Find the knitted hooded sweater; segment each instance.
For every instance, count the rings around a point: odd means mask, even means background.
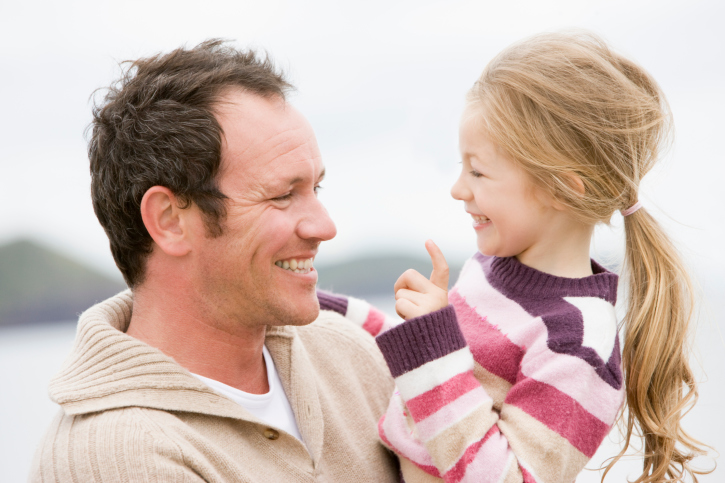
[[[488,482],[572,482],[594,453],[615,422],[624,397],[615,311],[617,277],[592,261],[593,275],[578,279],[555,277],[525,266],[513,258],[487,257],[478,253],[465,264],[458,281],[449,294],[450,306],[436,312],[409,320],[386,331],[387,324],[367,324],[383,333],[376,338],[398,387],[379,425],[381,439],[400,456],[405,481]]]

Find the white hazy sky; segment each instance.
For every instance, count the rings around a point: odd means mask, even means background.
[[[704,324],[698,338],[704,367],[709,370],[710,383],[702,385],[702,399],[689,418],[694,434],[723,452],[725,441],[722,419],[725,353],[717,327],[725,318],[725,303],[720,292],[725,286],[725,226],[720,209],[725,206],[725,173],[721,145],[725,128],[723,81],[725,70],[725,3],[721,0],[495,0],[369,0],[363,1],[207,0],[203,2],[136,0],[109,2],[103,0],[25,1],[0,0],[0,243],[29,235],[109,273],[117,273],[104,235],[91,210],[84,130],[90,120],[90,93],[109,84],[120,74],[117,63],[217,37],[235,39],[239,45],[266,49],[287,72],[298,90],[291,101],[308,117],[316,131],[328,173],[321,196],[338,227],[338,238],[323,245],[317,260],[331,262],[373,252],[403,252],[425,256],[423,241],[429,237],[436,240],[450,259],[464,259],[476,249],[469,216],[447,193],[458,172],[457,127],[465,94],[491,57],[514,41],[542,31],[575,28],[591,29],[647,68],[663,87],[674,113],[677,132],[676,145],[664,163],[646,178],[641,197],[648,209],[656,211],[700,276],[715,324]],[[622,244],[621,227],[597,231],[596,250],[607,253]],[[603,458],[616,453],[615,446],[602,449]],[[700,481],[720,481],[722,475],[706,477]],[[580,481],[599,481],[594,473]],[[620,472],[611,481],[625,481]]]
[[[568,28],[589,28],[646,67],[662,85],[674,110],[677,132],[675,148],[662,166],[647,178],[641,197],[649,209],[662,210],[664,221],[694,265],[725,269],[725,227],[718,208],[725,206],[720,138],[725,128],[722,88],[725,69],[725,3],[713,1],[632,0],[486,1],[255,1],[137,1],[54,1],[0,2],[0,243],[21,236],[32,236],[111,273],[115,271],[104,234],[91,210],[84,130],[90,120],[90,96],[94,89],[108,85],[119,73],[117,62],[197,43],[212,36],[237,40],[239,45],[266,49],[287,72],[298,90],[291,100],[312,122],[329,172],[321,196],[338,226],[338,238],[323,246],[318,260],[335,261],[370,252],[403,251],[424,256],[423,241],[432,236],[451,259],[463,259],[475,250],[474,233],[460,203],[453,201],[447,193],[457,174],[457,125],[465,93],[491,57],[513,41],[541,31]],[[606,251],[622,237],[620,231],[605,229],[598,234],[597,248]]]

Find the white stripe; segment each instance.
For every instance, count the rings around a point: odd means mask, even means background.
[[[508,475],[513,469],[514,467],[518,467],[518,462],[513,452],[509,450],[508,453],[508,459],[504,469],[497,483],[504,483]]]
[[[454,425],[458,423],[485,404],[490,408],[493,402],[482,387],[477,387],[444,406],[434,413],[415,424],[419,435],[422,440],[427,442]],[[479,438],[480,439],[485,435],[485,431]],[[472,428],[466,428],[468,432]]]
[[[527,347],[526,352],[521,364],[521,370],[524,375],[550,385],[576,400],[585,409],[606,424],[612,424],[616,419],[619,412],[619,405],[611,402],[622,400],[623,389],[617,390],[603,380],[589,363],[578,357],[551,351],[547,344],[548,331],[541,317],[533,317],[514,301],[506,297],[489,284],[479,262],[471,258],[462,272],[455,289],[478,315],[486,318],[488,323],[497,327],[507,338],[520,347]],[[566,367],[565,372],[581,380],[582,384],[572,384],[571,378],[562,378],[561,367]],[[551,365],[544,371],[538,371],[529,364],[535,360],[537,366],[542,364]],[[540,358],[546,358],[546,362],[542,362]]]
[[[583,340],[582,345],[593,349],[606,364],[613,352],[617,335],[617,319],[615,309],[613,305],[607,301],[597,297],[563,297],[567,302],[575,306],[581,313],[583,321]]]
[[[384,331],[388,330],[404,322],[404,320],[399,318],[395,318],[386,314],[384,314],[385,316],[385,320],[383,328],[381,329],[381,333]]]
[[[426,363],[421,366],[402,375],[396,378],[395,381],[404,400],[409,400],[432,389],[457,375],[473,369],[473,358],[468,347],[464,347],[445,356]]]
[[[352,297],[348,297],[348,304],[347,311],[345,317],[352,321],[362,327],[368,316],[369,312],[371,306],[366,302],[360,299]]]

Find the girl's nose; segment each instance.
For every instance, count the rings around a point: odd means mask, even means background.
[[[450,192],[452,197],[457,200],[462,201],[467,200],[471,198],[471,194],[465,183],[463,179],[463,174],[461,174],[453,185]]]

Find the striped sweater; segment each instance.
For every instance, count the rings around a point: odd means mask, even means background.
[[[409,320],[386,331],[391,322],[374,309],[363,310],[361,300],[335,301],[338,312],[344,313],[374,334],[398,386],[386,413],[378,423],[381,440],[399,455],[405,481],[488,482],[571,482],[584,467],[614,424],[624,397],[615,309],[617,277],[592,261],[593,275],[579,279],[556,277],[525,266],[513,258],[487,257],[479,253],[467,262],[449,296],[450,306],[436,312]],[[333,304],[330,296],[321,298],[323,306]]]

